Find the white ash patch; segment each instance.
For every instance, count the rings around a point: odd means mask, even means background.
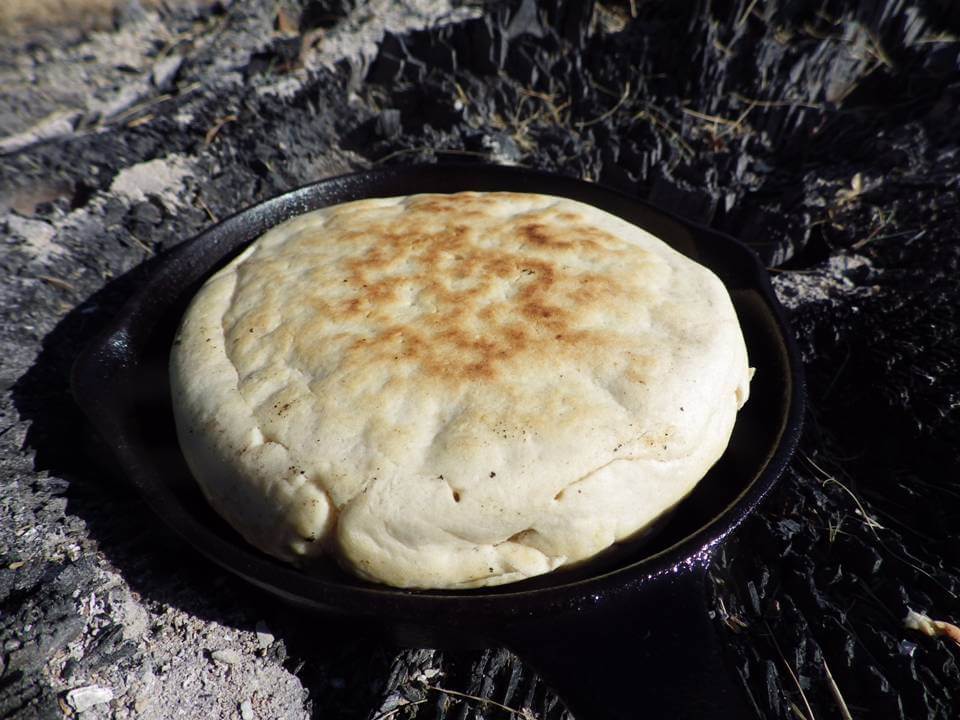
[[[31,256],[33,260],[41,264],[46,262],[55,256],[61,255],[66,251],[54,242],[58,230],[52,225],[45,221],[22,217],[14,213],[9,213],[5,220],[8,233],[14,238],[19,238],[22,242],[21,248]]]
[[[449,0],[407,0],[401,4],[393,0],[372,0],[359,6],[338,24],[326,32],[319,38],[307,60],[308,67],[326,66],[332,68],[339,60],[352,59],[359,61],[361,67],[366,68],[379,51],[379,44],[387,31],[399,34],[428,27],[435,27],[480,16],[481,8],[457,7]]]
[[[109,689],[112,698],[89,705],[81,717],[150,720],[165,720],[173,715],[191,718],[235,718],[243,713],[256,718],[287,718],[297,720],[309,718],[307,691],[296,677],[264,651],[262,620],[254,627],[240,629],[199,617],[176,606],[140,597],[101,555],[96,590],[73,598],[85,626],[82,635],[48,662],[47,673],[52,686],[71,707],[69,692],[81,689],[73,698],[80,702],[107,697],[105,692],[83,690],[88,687]],[[134,655],[119,663],[90,666],[82,660],[95,649],[100,636],[120,624],[123,628],[123,640],[134,645]],[[75,670],[67,677],[63,677],[71,663]]]
[[[4,87],[7,98],[0,96],[0,135],[10,136],[0,143],[16,142],[20,148],[24,139],[34,142],[47,136],[62,136],[72,133],[79,117],[116,105],[119,97],[130,84],[141,88],[143,79],[149,77],[152,67],[149,57],[154,51],[157,39],[170,40],[170,32],[157,12],[144,12],[140,17],[111,31],[91,32],[83,42],[46,47],[41,55],[25,49],[17,53],[16,66],[0,64],[0,87]],[[51,118],[56,119],[56,125],[51,125]]]
[[[51,140],[71,134],[82,116],[82,112],[75,110],[62,110],[53,112],[20,132],[14,133],[0,140],[0,155],[12,153],[35,143],[47,140]]]
[[[307,78],[305,73],[300,72],[294,75],[289,75],[283,76],[268,84],[262,85],[256,88],[257,94],[263,96],[273,96],[282,99],[292,99],[303,86]]]
[[[276,639],[265,622],[261,620],[256,623],[255,630],[255,635],[259,646],[263,649],[267,649]]]
[[[92,708],[97,705],[108,703],[114,699],[114,694],[111,688],[94,685],[75,688],[66,693],[66,703],[76,712],[84,712]]]
[[[170,707],[179,707],[185,717],[234,718],[238,708],[245,702],[255,717],[306,718],[306,691],[297,679],[278,664],[257,655],[251,645],[250,633],[239,633],[217,623],[204,621],[177,610],[155,618],[149,648],[153,668],[130,681],[124,706],[117,710],[115,717],[159,720],[169,717]],[[211,649],[219,644],[228,646]]]
[[[190,110],[182,109],[173,116],[174,120],[179,126],[184,127],[188,126],[195,121],[195,116]]]
[[[170,55],[154,64],[150,75],[152,84],[159,90],[166,89],[173,82],[183,63],[184,59],[181,55]]]
[[[179,197],[185,188],[185,180],[194,175],[191,162],[186,156],[179,154],[172,154],[165,157],[143,162],[120,171],[114,179],[110,187],[110,192],[120,196],[131,202],[139,202],[145,200],[148,195],[156,196],[169,208],[184,204]]]
[[[844,254],[831,257],[819,267],[804,270],[776,272],[772,277],[772,283],[778,297],[783,305],[791,310],[810,303],[833,302],[840,298],[859,297],[868,297],[878,292],[872,281],[878,273],[868,258],[857,254]],[[861,276],[858,281],[852,276]]]
[[[482,136],[481,143],[489,152],[489,162],[500,165],[514,166],[518,164],[522,156],[522,152],[515,141],[507,135],[487,135]]]

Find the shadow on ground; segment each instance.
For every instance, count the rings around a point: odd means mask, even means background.
[[[85,345],[103,329],[156,266],[157,258],[152,258],[108,284],[67,314],[42,341],[42,349],[31,368],[11,388],[17,412],[30,424],[25,444],[35,452],[35,469],[66,481],[67,512],[84,520],[91,539],[137,594],[151,602],[169,604],[203,620],[249,631],[262,619],[281,642],[270,649],[308,688],[315,716],[361,717],[377,707],[377,687],[383,684],[396,651],[375,629],[298,611],[219,568],[168,530],[124,478],[105,445],[75,403],[69,386],[72,364]]]

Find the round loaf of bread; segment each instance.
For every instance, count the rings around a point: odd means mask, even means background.
[[[421,195],[350,202],[301,215],[270,230],[203,285],[185,315],[172,349],[170,375],[177,432],[188,464],[212,506],[253,545],[274,556],[310,567],[309,559],[328,554],[361,578],[400,587],[470,588],[520,580],[586,559],[641,531],[685,497],[722,454],[748,390],[750,375],[745,344],[731,300],[718,278],[647,232],[593,206],[551,196],[497,192]]]

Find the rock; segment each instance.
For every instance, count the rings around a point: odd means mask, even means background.
[[[149,201],[145,201],[138,204],[131,210],[131,214],[136,221],[154,225],[159,224],[163,219],[163,213],[155,204]]]
[[[82,712],[96,705],[109,702],[115,697],[111,688],[94,685],[72,689],[66,693],[66,701],[71,708],[77,712]]]
[[[237,651],[230,649],[222,649],[220,650],[216,650],[211,653],[211,658],[218,663],[232,666],[240,664],[242,660],[242,656]]]
[[[252,705],[250,700],[245,700],[240,703],[240,711],[242,720],[254,720],[255,716]]]
[[[178,205],[178,193],[182,190],[184,181],[193,174],[190,166],[190,162],[184,155],[172,154],[163,158],[158,158],[125,168],[117,173],[110,187],[110,192],[132,202],[141,202],[147,199],[147,195],[154,195],[163,200],[165,205]]]
[[[151,74],[151,79],[153,84],[157,89],[164,90],[173,82],[183,62],[183,57],[178,55],[170,55],[157,63],[153,68]]]
[[[138,714],[142,714],[150,705],[150,700],[149,696],[145,694],[140,694],[142,695],[138,695],[134,701],[133,706],[134,711]]]
[[[261,648],[266,648],[273,644],[275,638],[264,621],[261,620],[256,623],[255,629],[257,641]]]

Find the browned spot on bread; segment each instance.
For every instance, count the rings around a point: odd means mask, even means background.
[[[485,381],[525,365],[573,363],[619,341],[614,328],[597,326],[598,318],[628,314],[647,291],[631,280],[650,262],[650,255],[639,247],[586,223],[577,213],[543,210],[497,215],[505,199],[529,203],[528,196],[498,193],[464,194],[408,197],[404,205],[378,209],[375,201],[331,211],[320,230],[301,231],[282,248],[256,253],[246,261],[257,273],[237,269],[238,284],[245,297],[258,297],[258,306],[224,319],[228,335],[235,335],[241,321],[258,332],[229,352],[252,352],[259,330],[283,317],[283,329],[297,349],[296,363],[338,365],[346,353],[353,368],[389,365],[393,373],[409,366],[438,381]],[[283,285],[295,284],[295,292],[275,293]],[[294,306],[280,298],[298,297]]]
[[[520,226],[518,230],[521,236],[532,245],[536,247],[569,248],[573,243],[564,237],[565,233],[552,232],[547,226],[541,223],[529,223]]]

